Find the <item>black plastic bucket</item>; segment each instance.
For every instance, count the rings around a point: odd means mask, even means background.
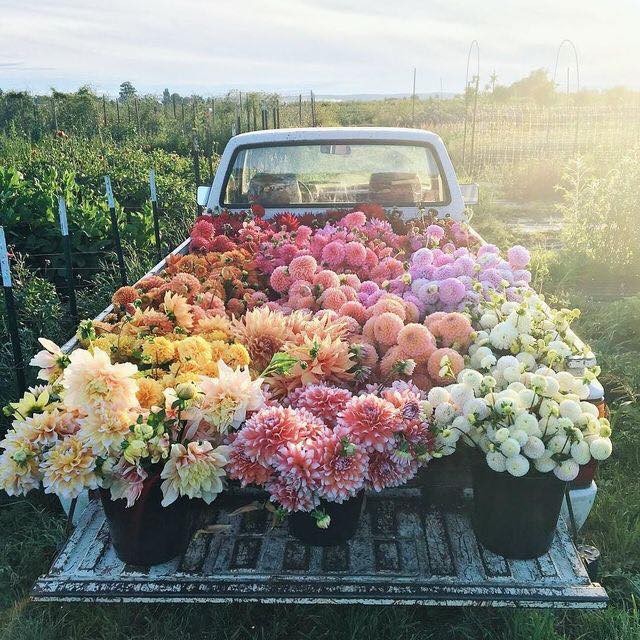
[[[108,490],[100,490],[102,504],[108,521],[111,540],[117,555],[122,561],[130,564],[147,566],[164,563],[183,553],[187,548],[200,501],[181,497],[165,508],[161,504],[162,496],[160,476],[155,474],[145,479],[143,491],[132,507],[127,508],[125,499],[112,500]]]
[[[504,557],[514,559],[532,559],[545,554],[550,548],[557,524],[564,495],[566,483],[559,480],[551,473],[519,477],[512,476],[506,472],[495,472],[485,464],[478,462],[472,467],[474,496],[473,505],[473,527],[478,541],[489,550]]]
[[[310,513],[302,512],[291,513],[288,518],[289,528],[290,533],[304,544],[315,546],[333,546],[342,544],[354,536],[357,530],[365,493],[361,492],[354,497],[340,504],[333,502],[327,502],[323,500],[318,508],[330,516],[330,525],[325,529],[318,527],[315,519]]]

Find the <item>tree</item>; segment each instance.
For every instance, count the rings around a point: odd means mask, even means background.
[[[546,70],[542,69],[536,69],[524,78],[511,84],[509,88],[509,92],[513,98],[528,98],[539,104],[548,104],[552,102],[555,96],[555,87],[553,81],[549,78]]]
[[[162,100],[163,105],[168,105],[171,103],[172,97],[171,99],[171,94],[168,88],[164,88]]]
[[[124,102],[130,99],[136,97],[137,93],[136,89],[130,81],[124,81],[120,86],[120,91],[119,96],[120,100]]]

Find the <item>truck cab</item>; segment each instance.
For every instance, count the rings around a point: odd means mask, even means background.
[[[268,130],[242,134],[232,138],[224,151],[213,184],[199,189],[198,202],[208,209],[243,210],[254,204],[264,208],[266,219],[286,211],[295,214],[350,207],[363,203],[375,203],[382,206],[401,210],[405,219],[417,216],[421,210],[434,210],[439,217],[464,218],[465,204],[473,204],[473,197],[465,200],[449,155],[440,137],[431,132],[415,129],[368,127],[348,128],[316,128]]]

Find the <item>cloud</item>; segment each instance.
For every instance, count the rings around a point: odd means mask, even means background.
[[[580,52],[583,86],[603,87],[621,84],[638,87],[635,59],[640,51],[635,32],[640,18],[640,4],[630,0],[565,0],[457,2],[453,0],[396,0],[392,3],[375,0],[246,0],[238,4],[222,0],[110,0],[2,0],[0,56],[5,62],[0,68],[0,87],[47,90],[50,86],[69,90],[85,83],[113,94],[122,80],[129,79],[142,91],[157,92],[166,86],[174,90],[219,93],[231,88],[254,88],[294,92],[312,88],[320,92],[397,92],[410,90],[412,67],[418,67],[418,91],[439,90],[441,77],[445,91],[459,91],[463,88],[467,51],[472,38],[480,42],[482,83],[495,68],[500,82],[509,83],[538,67],[552,69],[558,44],[565,36],[574,40]],[[561,69],[567,65],[563,55]]]

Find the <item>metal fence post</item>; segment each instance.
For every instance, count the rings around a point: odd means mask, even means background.
[[[158,263],[162,260],[161,238],[160,233],[156,186],[155,171],[152,167],[149,172],[150,197],[151,199],[152,209],[156,250]]]
[[[2,279],[8,327],[12,349],[16,377],[16,381],[20,395],[23,395],[26,390],[26,382],[23,357],[21,348],[16,307],[13,292],[11,275],[4,228],[0,225],[0,266],[2,274]]]
[[[110,177],[108,176],[104,176],[105,187],[107,200],[110,212],[110,216],[115,248],[117,256],[122,285],[125,286],[127,283],[127,276],[125,263],[122,249],[117,217],[113,192]]]
[[[71,315],[74,325],[77,325],[79,320],[77,307],[75,287],[73,271],[71,247],[71,243],[68,225],[66,205],[64,198],[59,195],[58,202],[59,219],[66,265],[66,272],[68,284],[68,288],[69,302]]]

